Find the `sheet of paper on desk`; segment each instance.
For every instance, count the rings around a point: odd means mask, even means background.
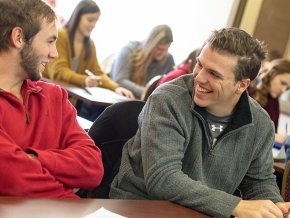
[[[109,95],[111,99],[112,98],[128,100],[128,98],[124,96],[122,96],[108,89],[97,87],[86,87],[87,91],[91,93],[93,96],[100,97],[100,96],[104,97]]]
[[[286,155],[284,146],[283,144],[280,148],[274,147],[272,149],[273,157],[277,159],[285,159],[286,157]]]
[[[94,212],[82,218],[105,218],[103,217],[108,218],[127,218],[125,217],[120,215],[112,212],[108,210],[103,207],[101,207],[101,208]]]

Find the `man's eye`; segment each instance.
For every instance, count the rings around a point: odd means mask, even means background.
[[[220,77],[217,73],[213,71],[209,71],[209,74],[214,77],[216,78],[220,78]]]

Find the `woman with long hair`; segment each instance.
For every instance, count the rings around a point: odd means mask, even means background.
[[[281,144],[286,144],[286,152],[289,146],[290,149],[290,138],[285,134],[279,134],[277,133],[279,117],[280,113],[279,101],[279,97],[290,88],[290,61],[282,58],[279,59],[275,59],[270,62],[266,69],[263,69],[252,83],[249,92],[252,97],[267,111],[272,121],[274,122],[276,134],[275,135],[275,142]],[[287,156],[288,160],[290,157],[290,151],[289,149]]]
[[[174,66],[174,60],[172,55],[168,53],[168,49],[173,41],[173,37],[171,29],[168,25],[159,25],[153,28],[151,32],[147,38],[141,42],[139,41],[132,41],[121,50],[117,55],[114,60],[112,65],[111,74],[113,80],[119,83],[126,88],[132,91],[136,97],[140,98],[145,90],[145,86],[147,82],[155,76],[165,74],[172,70]]]
[[[280,111],[278,98],[285,92],[290,88],[290,62],[285,59],[275,59],[269,64],[268,68],[264,69],[252,83],[251,86],[250,94],[268,113],[275,125],[276,132],[277,130]]]
[[[59,58],[52,61],[47,65],[44,75],[52,79],[68,82],[78,86],[83,86],[92,87],[97,86],[109,89],[114,91],[118,94],[126,96],[130,98],[134,98],[134,95],[128,90],[119,86],[120,85],[113,81],[101,70],[96,54],[96,48],[90,36],[101,14],[101,12],[97,4],[91,0],[81,0],[73,12],[65,27],[59,30],[58,38],[56,46],[59,54]],[[81,108],[79,108],[79,115],[93,121],[97,117],[98,113],[92,105],[87,105],[83,103]]]

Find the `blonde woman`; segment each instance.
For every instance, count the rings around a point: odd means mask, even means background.
[[[148,37],[143,42],[137,41],[132,41],[121,50],[114,60],[112,65],[111,74],[113,80],[134,93],[135,97],[140,98],[145,90],[145,86],[148,81],[155,76],[165,74],[172,70],[175,64],[174,60],[172,55],[167,52],[173,40],[171,28],[167,25],[159,25],[152,29],[152,30]]]

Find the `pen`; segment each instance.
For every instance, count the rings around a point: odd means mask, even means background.
[[[88,76],[93,76],[94,75],[90,70],[86,69],[85,72]]]
[[[92,93],[88,88],[84,87],[84,89],[88,94],[93,95]]]
[[[88,76],[97,76],[93,74],[90,70],[86,69],[85,72]],[[98,79],[97,79],[96,83],[97,81],[97,86],[103,85],[102,84],[102,80]]]

